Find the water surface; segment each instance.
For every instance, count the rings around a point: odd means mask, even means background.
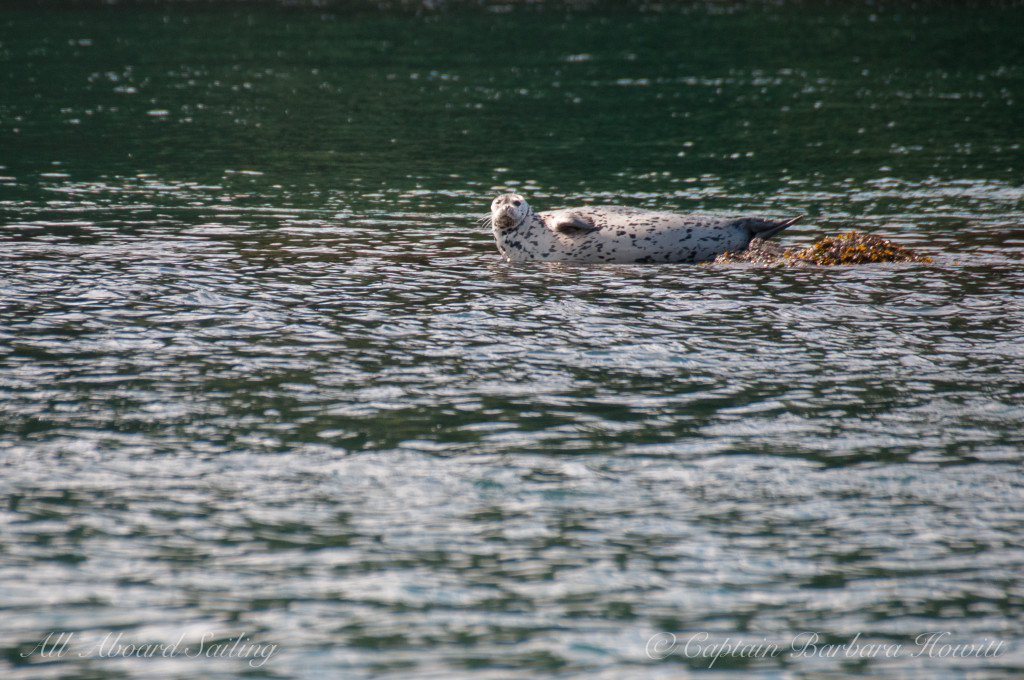
[[[605,6],[391,11],[166,4],[7,11],[0,20],[0,401],[0,608],[0,670],[9,678],[415,677],[419,678],[674,677],[717,671],[712,677],[1016,677],[1024,667],[1021,449],[1024,444],[1024,298],[1020,8],[804,5],[679,5],[661,13]],[[930,255],[932,263],[789,270],[753,267],[505,265],[479,222],[494,194],[524,192],[539,210],[597,202],[716,214],[809,214],[784,236],[794,246],[851,228],[881,235]]]

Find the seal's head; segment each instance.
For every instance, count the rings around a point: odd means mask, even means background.
[[[518,227],[527,217],[532,210],[522,195],[509,193],[498,196],[492,201],[490,218],[495,231],[510,231]]]

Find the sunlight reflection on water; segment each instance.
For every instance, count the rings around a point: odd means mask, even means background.
[[[674,677],[709,666],[705,658],[647,656],[653,635],[707,632],[755,640],[818,631],[831,639],[909,643],[923,632],[950,629],[959,640],[1003,639],[1009,648],[997,658],[800,659],[722,660],[721,677],[961,677],[1012,677],[1023,668],[1020,456],[1024,429],[1024,247],[1011,90],[1019,78],[1019,36],[978,6],[925,13],[833,8],[771,7],[713,6],[665,14],[525,11],[501,16],[525,29],[502,43],[492,13],[401,17],[255,8],[10,14],[1,50],[11,88],[0,106],[7,155],[0,170],[0,595],[4,604],[3,677],[223,678],[251,672],[243,659],[47,657],[36,648],[47,631],[74,630],[76,653],[116,630],[137,643],[240,635],[281,646],[261,672],[270,677]],[[799,246],[850,228],[881,235],[930,255],[932,263],[782,270],[751,267],[506,265],[480,222],[496,192],[522,190],[540,210],[600,202],[716,215],[808,213],[781,238]],[[945,63],[951,37],[985,24],[964,63]]]

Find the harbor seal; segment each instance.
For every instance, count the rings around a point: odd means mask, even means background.
[[[779,220],[756,217],[720,218],[693,216],[618,206],[583,207],[536,213],[520,194],[503,194],[493,200],[489,219],[499,252],[509,262],[538,261],[584,263],[696,263],[710,261],[723,252],[745,250],[753,238],[769,238],[799,220],[802,216]]]

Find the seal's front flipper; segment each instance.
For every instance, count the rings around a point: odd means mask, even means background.
[[[567,212],[557,216],[554,223],[557,232],[571,236],[576,236],[600,230],[591,219],[574,212]]]

